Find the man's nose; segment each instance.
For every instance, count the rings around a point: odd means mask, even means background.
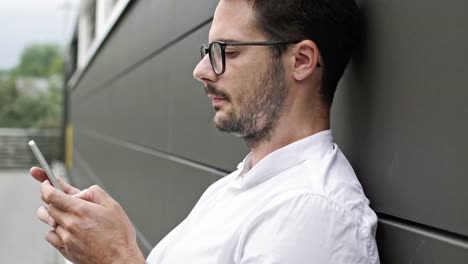
[[[217,76],[213,70],[211,65],[210,60],[208,55],[205,55],[202,60],[198,63],[193,72],[193,77],[197,80],[205,84],[216,82]]]

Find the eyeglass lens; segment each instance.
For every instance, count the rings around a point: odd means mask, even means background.
[[[202,45],[200,51],[201,55],[201,59],[202,59],[206,56],[207,52],[205,51],[207,51],[207,47],[204,45]]]
[[[213,42],[210,48],[211,65],[212,64],[214,71],[218,74],[220,74],[223,70],[223,66],[222,49],[221,45],[219,43]]]

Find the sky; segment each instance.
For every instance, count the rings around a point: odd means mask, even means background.
[[[79,0],[0,0],[0,70],[5,69],[10,69],[17,65],[23,48],[33,43],[50,43],[57,44],[64,47],[70,42],[73,30],[76,23],[76,16],[79,4]]]

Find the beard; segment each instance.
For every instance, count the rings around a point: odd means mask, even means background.
[[[284,70],[280,58],[273,58],[266,72],[261,75],[258,85],[254,87],[247,87],[248,90],[239,97],[239,107],[238,111],[231,111],[221,118],[214,119],[214,123],[217,129],[223,132],[227,132],[243,138],[247,143],[250,148],[254,148],[261,142],[269,141],[282,111],[287,95],[287,90],[284,77]],[[213,86],[209,85],[204,89],[208,92],[225,97],[230,100],[230,96],[220,91]],[[221,109],[215,108],[216,112]]]

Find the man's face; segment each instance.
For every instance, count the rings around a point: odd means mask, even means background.
[[[256,141],[268,139],[279,117],[287,95],[287,91],[284,79],[284,72],[280,58],[275,58],[268,47],[250,46],[226,46],[226,65],[225,72],[221,75],[216,75],[211,66],[208,55],[204,57],[196,67],[194,71],[194,77],[205,84],[205,90],[216,112],[214,118],[215,125],[219,130],[232,133],[242,137]],[[221,0],[215,12],[209,36],[209,42],[215,41],[238,42],[263,41],[268,39],[255,27],[252,7],[244,0]]]

